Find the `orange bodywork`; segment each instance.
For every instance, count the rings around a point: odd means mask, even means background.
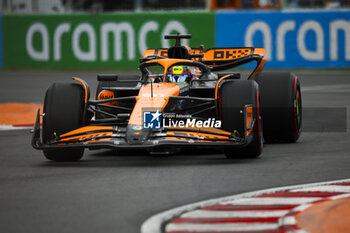
[[[200,128],[196,127],[189,127],[186,129],[197,130],[199,132],[200,131],[202,131],[200,130],[205,131],[209,133],[217,134],[221,134],[229,136],[231,135],[231,133],[217,128],[205,127]],[[174,130],[177,129],[181,129],[183,128],[176,127],[172,127],[170,128],[169,129],[169,130],[174,129]],[[192,132],[195,134],[198,133],[196,132]],[[201,134],[200,132],[199,134]]]
[[[254,48],[254,54],[261,55],[261,56],[265,56],[265,52],[266,53],[264,48]]]
[[[109,90],[102,90],[98,95],[98,100],[104,100],[111,99],[115,98],[114,92]],[[116,101],[113,101],[104,103],[106,105],[116,105],[119,103]]]
[[[96,137],[105,136],[110,136],[113,134],[112,129],[113,131],[113,127],[109,126],[87,126],[69,132],[61,135],[62,139],[60,139],[60,142],[63,142],[71,140],[78,139],[83,140],[83,139],[87,140],[84,142],[91,142],[96,141]],[[103,131],[101,130],[106,130],[106,132],[89,133],[89,132],[98,131]],[[102,141],[111,140],[107,138],[108,139],[102,138],[104,139],[100,139],[97,141]],[[82,135],[69,137],[70,135],[74,135],[76,134],[84,134]]]
[[[215,99],[219,98],[218,97],[218,92],[220,83],[225,79],[231,76],[229,75],[227,75],[223,77],[217,82],[215,90]]]
[[[91,131],[100,130],[113,130],[113,127],[111,126],[85,126],[87,127],[83,127],[69,132],[64,134],[60,135],[62,137],[66,137],[70,135],[76,134],[83,133]]]
[[[144,58],[150,56],[156,56],[166,58],[168,57],[168,49],[148,49],[144,51],[143,56]]]
[[[169,100],[169,96],[178,96],[180,91],[179,87],[175,84],[171,83],[160,83],[158,84],[152,84],[146,85],[141,88],[137,97],[135,106],[129,120],[129,124],[140,126],[144,125],[143,124],[143,111],[162,111],[167,104]]]
[[[267,61],[263,58],[262,60],[256,69],[255,72],[252,73],[249,79],[252,80],[253,80],[256,74],[260,74],[261,73],[266,62]]]
[[[82,79],[75,77],[73,77],[73,80],[78,81],[83,86],[85,95],[84,100],[85,103],[87,103],[88,99],[88,88],[86,84]]]
[[[253,117],[253,107],[251,106],[247,106],[245,109],[245,114],[246,130],[247,128],[246,132],[246,136],[247,136],[251,133],[253,129],[252,124],[254,118]]]
[[[204,52],[204,56],[203,59],[205,59],[207,61],[221,61],[238,59],[252,54],[253,50],[252,48],[219,48],[215,49],[211,49]]]
[[[169,131],[168,130],[167,135],[172,136],[177,136],[181,137],[181,135],[185,135],[198,137],[200,139],[229,139],[229,134],[228,136],[216,135],[205,133],[196,132],[180,131]]]

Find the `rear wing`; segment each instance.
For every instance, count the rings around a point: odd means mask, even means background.
[[[196,48],[192,49],[188,49],[188,53],[191,55],[203,55],[202,58],[195,57],[194,59],[200,60],[205,63],[225,61],[230,61],[245,57],[250,55],[254,55],[265,56],[265,48],[241,47],[235,48],[214,48],[204,51],[200,49]],[[168,49],[164,48],[158,49],[148,49],[143,53],[143,58],[152,57],[164,58],[168,58]]]
[[[243,47],[236,47],[234,48],[215,48],[209,49],[205,51],[201,48],[187,48],[190,59],[201,62],[212,68],[213,71],[217,71],[224,70],[232,68],[243,65],[252,61],[257,61],[257,66],[253,73],[254,75],[261,72],[266,62],[264,58],[265,54],[265,48]],[[164,48],[158,49],[149,49],[144,52],[142,61],[157,59],[163,59],[168,58],[168,49]]]

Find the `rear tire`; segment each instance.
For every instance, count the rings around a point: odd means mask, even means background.
[[[80,127],[83,125],[84,97],[84,93],[81,87],[78,85],[70,83],[53,83],[48,89],[45,96],[44,105],[43,130],[42,128],[43,136],[43,143],[46,144],[55,137]],[[84,149],[45,149],[43,152],[45,157],[49,160],[58,161],[79,161],[83,155]]]
[[[261,125],[259,113],[259,91],[257,83],[255,81],[245,80],[234,80],[222,84],[219,94],[219,99],[221,106],[221,118],[223,127],[222,128],[230,132],[238,131],[239,135],[243,136],[245,133],[245,120],[244,111],[246,105],[252,105],[253,109],[253,118],[255,121],[252,131],[248,137],[252,136],[252,141],[246,146],[242,148],[237,148],[225,149],[224,152],[227,158],[256,158],[261,154],[263,145]]]
[[[302,121],[302,106],[300,84],[296,75],[292,73],[263,73],[256,76],[254,79],[259,85],[261,101],[261,114],[263,122],[263,127],[264,139],[268,142],[296,142],[300,136]]]

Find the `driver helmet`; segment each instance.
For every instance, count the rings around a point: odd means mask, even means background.
[[[171,82],[177,84],[185,83],[189,83],[191,79],[191,72],[188,66],[181,65],[177,66],[172,66],[168,72],[167,77],[168,82]]]

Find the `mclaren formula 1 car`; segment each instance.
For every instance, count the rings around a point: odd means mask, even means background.
[[[302,112],[300,86],[298,78],[293,73],[262,73],[265,62],[263,48],[216,48],[204,50],[204,46],[193,48],[180,44],[183,39],[190,39],[192,35],[168,35],[164,38],[176,40],[174,45],[168,49],[163,48],[146,50],[139,64],[140,75],[128,75],[104,74],[98,75],[98,85],[95,99],[90,99],[90,89],[84,80],[77,78],[71,83],[54,83],[48,89],[45,96],[43,114],[38,111],[32,141],[32,147],[43,150],[46,159],[57,161],[73,161],[80,160],[85,148],[94,149],[104,148],[127,149],[143,149],[153,153],[169,153],[185,147],[204,148],[216,148],[222,150],[228,158],[242,157],[257,157],[262,153],[263,143],[272,141],[297,142],[301,132]],[[247,79],[241,79],[241,73],[235,72],[234,68],[245,65],[252,62],[256,64]]]

